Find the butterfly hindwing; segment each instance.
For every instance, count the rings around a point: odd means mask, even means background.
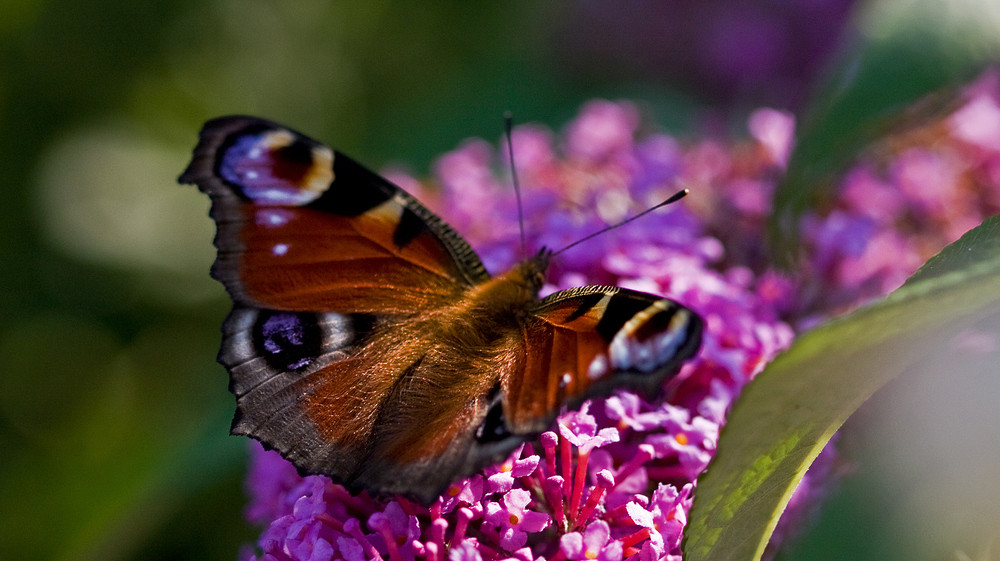
[[[359,314],[339,314],[332,312],[293,312],[246,307],[237,305],[225,322],[219,360],[230,373],[230,391],[235,395],[237,407],[232,427],[233,434],[249,435],[278,450],[304,470],[312,472],[348,473],[358,464],[358,450],[366,444],[371,429],[369,420],[379,405],[378,393],[393,382],[392,376],[372,369],[367,374],[356,356],[377,325],[376,318]],[[332,423],[324,422],[323,414],[334,409],[349,413]],[[325,400],[323,405],[309,407],[321,399]]]

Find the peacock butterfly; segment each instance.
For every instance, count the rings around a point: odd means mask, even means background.
[[[249,436],[280,452],[303,472],[325,474],[351,488],[408,495],[428,505],[455,479],[506,457],[518,444],[549,428],[560,409],[623,386],[655,394],[699,348],[703,321],[694,312],[668,299],[617,287],[586,286],[537,297],[552,252],[544,249],[498,277],[491,277],[467,242],[442,220],[393,183],[313,139],[275,123],[253,117],[233,116],[208,121],[180,182],[195,184],[211,197],[218,253],[211,275],[225,286],[235,305],[224,324],[219,362],[227,368],[237,405],[231,433]]]

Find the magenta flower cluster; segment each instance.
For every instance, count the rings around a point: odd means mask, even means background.
[[[614,284],[670,296],[700,313],[707,327],[699,356],[683,368],[665,401],[651,403],[625,390],[565,413],[537,442],[526,443],[504,462],[455,483],[429,508],[402,499],[353,495],[323,476],[300,477],[286,461],[255,446],[248,484],[252,499],[246,516],[265,527],[254,551],[249,548],[243,557],[264,560],[426,561],[563,560],[639,561],[680,560],[681,542],[698,477],[711,460],[726,413],[744,385],[793,340],[793,326],[807,325],[834,312],[895,288],[929,256],[1000,207],[1000,85],[992,73],[965,89],[961,108],[863,158],[841,178],[839,198],[826,210],[805,216],[801,233],[806,255],[798,271],[780,274],[767,266],[762,242],[772,195],[787,163],[794,139],[794,120],[785,113],[764,109],[750,116],[748,140],[684,142],[664,134],[638,135],[640,116],[631,103],[590,101],[561,135],[534,125],[517,126],[513,134],[515,159],[524,199],[525,228],[532,247],[558,248],[666,198],[682,186],[693,190],[685,201],[565,252],[551,266],[549,291],[587,284]],[[438,160],[432,188],[400,172],[388,175],[448,221],[473,244],[491,271],[502,271],[521,258],[516,207],[503,150],[474,139]],[[812,468],[785,513],[777,535],[787,534],[805,516],[836,460],[828,450]]]

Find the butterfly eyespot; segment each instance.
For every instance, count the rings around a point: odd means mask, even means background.
[[[296,371],[306,367],[320,354],[323,334],[312,316],[286,312],[262,311],[258,317],[253,330],[255,347],[273,368]]]
[[[272,130],[237,137],[224,153],[219,164],[219,175],[237,189],[240,194],[250,199],[276,205],[291,206],[304,205],[318,198],[328,189],[333,179],[333,152],[324,146],[308,142],[284,130]]]

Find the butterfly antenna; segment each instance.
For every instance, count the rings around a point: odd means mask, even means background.
[[[679,191],[665,200],[635,215],[590,234],[574,242],[551,254],[553,257],[562,253],[582,243],[607,232],[625,225],[650,213],[662,207],[678,201],[690,192],[686,188]]]
[[[504,112],[504,126],[510,164],[512,181],[516,199],[518,214],[518,221],[520,232],[520,241],[522,258],[527,255],[524,222],[523,208],[518,178],[514,161],[512,138],[512,129],[513,117],[510,111]]]

